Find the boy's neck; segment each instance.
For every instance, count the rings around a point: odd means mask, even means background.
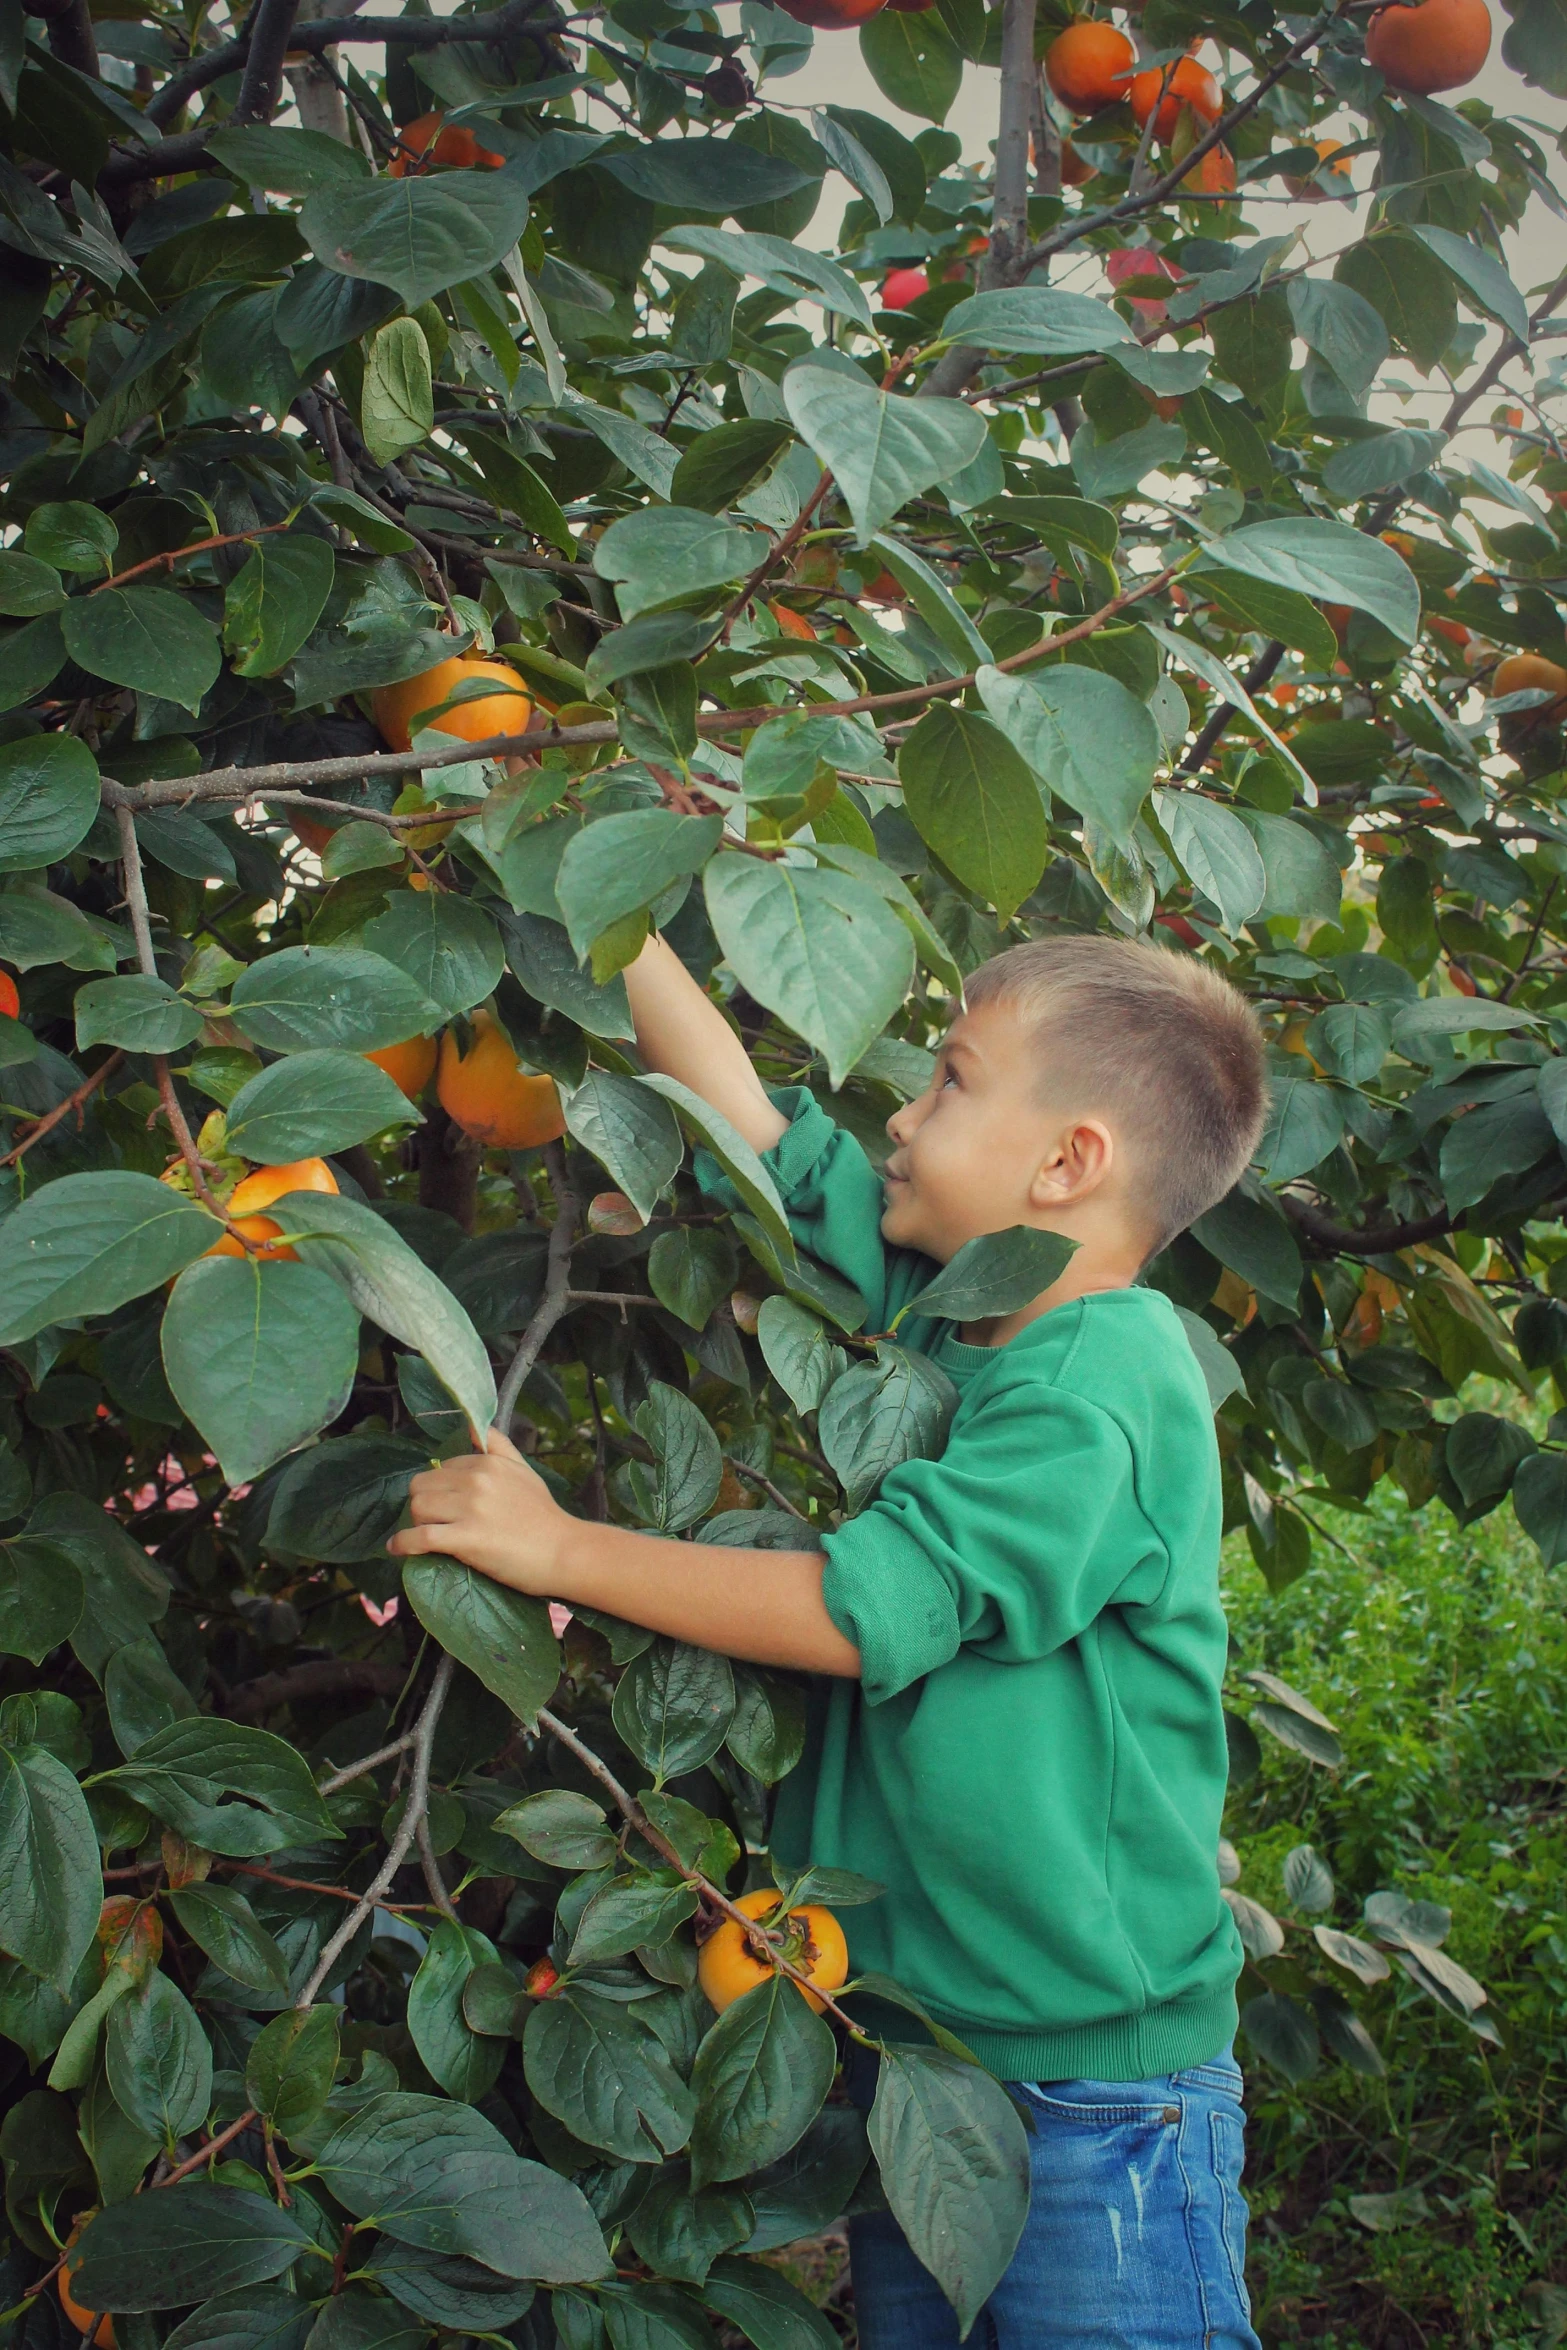
[[[1092,1294],[1132,1287],[1145,1258],[1135,1245],[1106,1238],[1083,1238],[1059,1279],[1026,1305],[1008,1314],[963,1324],[958,1334],[963,1343],[998,1349],[1033,1322],[1060,1306]]]

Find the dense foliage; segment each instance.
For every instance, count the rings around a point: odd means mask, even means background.
[[[1257,1001],[1276,1047],[1274,1110],[1255,1173],[1151,1268],[1182,1309],[1215,1397],[1231,1515],[1276,1591],[1308,1566],[1315,1501],[1360,1504],[1384,1476],[1468,1524],[1508,1496],[1549,1564],[1567,1552],[1567,1452],[1556,1426],[1462,1403],[1474,1375],[1555,1396],[1567,1344],[1563,507],[1554,288],[1516,287],[1501,242],[1532,205],[1561,213],[1534,130],[1449,92],[1473,71],[1426,14],[1371,31],[1358,0],[1302,17],[1148,0],[1127,34],[1022,0],[871,12],[858,38],[882,90],[929,129],[787,100],[817,19],[864,9],[620,0],[568,20],[548,0],[393,19],[59,1],[0,17],[0,457],[0,1092],[6,1123],[0,1251],[0,1991],[11,2278],[30,2345],[61,2324],[46,2280],[73,2225],[68,2317],[112,2309],[123,2348],[460,2336],[666,2350],[732,2327],[765,2350],[824,2342],[824,2319],[760,2255],[884,2194],[965,2316],[1006,2263],[1023,2211],[1022,2127],[998,2085],[912,2015],[864,2118],[835,2090],[835,2028],[799,1995],[801,1939],[718,2017],[697,1983],[698,1945],[770,1871],[768,1794],[802,1749],[796,1686],[609,1621],[560,1621],[447,1562],[385,1560],[412,1470],[500,1419],[575,1507],[687,1539],[799,1546],[943,1434],[946,1382],[791,1241],[768,1170],[693,1095],[639,1068],[620,974],[654,924],[722,996],[770,1079],[814,1088],[875,1152],[888,1110],[923,1087],[949,992],[1007,939],[1101,925],[1214,959]],[[1440,1909],[1383,1868],[1335,1928],[1327,1864],[1305,1848],[1270,1889],[1241,1874],[1247,2039],[1287,2082],[1339,2064],[1372,2074],[1390,1963],[1440,2033],[1496,2039],[1482,1983],[1448,1948]],[[1268,1738],[1332,1772],[1334,1722],[1267,1665],[1237,1683],[1237,1777]],[[951,1310],[981,1314],[1041,1287],[1030,1252],[1003,1240],[949,1274]],[[1002,66],[994,163],[966,162],[942,124],[965,73]],[[1567,90],[1560,16],[1522,0],[1504,54],[1537,87]],[[1388,423],[1401,366],[1442,387],[1440,424]],[[804,243],[830,172],[853,188],[835,257]],[[793,1897],[843,1908],[876,1888],[818,1872]],[[1317,204],[1306,239],[1268,209],[1290,190]]]
[[[1345,1771],[1315,1771],[1272,1742],[1257,1776],[1232,1792],[1228,1821],[1243,1885],[1276,1911],[1297,1956],[1319,1925],[1353,1924],[1367,1896],[1388,1888],[1447,1916],[1441,1950],[1486,1983],[1501,2031],[1495,2043],[1432,2024],[1429,2002],[1398,1967],[1360,2000],[1388,2066],[1380,2076],[1339,2064],[1292,2083],[1253,2067],[1248,2186],[1254,2221],[1251,2276],[1260,2332],[1278,2350],[1298,2345],[1551,2344],[1567,2322],[1563,2102],[1567,2073],[1567,1841],[1558,1728],[1567,1684],[1561,1569],[1550,1570],[1505,1512],[1466,1532],[1439,1511],[1415,1517],[1386,1485],[1363,1514],[1325,1505],[1323,1528],[1345,1546],[1282,1594],[1258,1583],[1243,1539],[1233,1539],[1226,1586],[1232,1632],[1247,1663],[1280,1672],[1311,1693],[1342,1732]],[[1300,1907],[1289,1855],[1307,1843],[1332,1879],[1327,1908]]]

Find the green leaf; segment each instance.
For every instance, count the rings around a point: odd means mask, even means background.
[[[1356,401],[1364,397],[1389,351],[1388,332],[1377,310],[1351,287],[1331,280],[1301,276],[1286,288],[1291,318],[1302,339],[1332,371]]]
[[[402,971],[445,1016],[463,1014],[492,994],[505,968],[504,947],[493,919],[471,899],[448,892],[401,890],[392,894],[385,910],[364,926],[364,944]]]
[[[881,556],[885,567],[907,592],[913,605],[956,662],[959,673],[977,663],[982,667],[991,659],[989,646],[936,572],[909,547],[896,539],[880,536],[872,542],[871,551]],[[816,727],[830,726],[832,721],[815,721]],[[812,723],[808,717],[803,722],[808,729]]]
[[[616,1835],[608,1828],[602,1808],[588,1798],[567,1789],[551,1787],[527,1797],[498,1814],[492,1824],[497,1832],[513,1837],[528,1853],[552,1866],[575,1872],[605,1868],[614,1860],[618,1847]]]
[[[1245,1380],[1239,1364],[1211,1327],[1199,1314],[1177,1305],[1176,1311],[1203,1374],[1212,1410],[1217,1411],[1230,1395],[1245,1392]]]
[[[1005,2089],[985,2071],[942,2050],[896,2045],[884,2047],[868,2131],[888,2204],[910,2245],[952,2304],[960,2332],[965,2334],[1012,2261],[1028,2213],[1030,2156],[1023,2122]]]
[[[436,1556],[406,1560],[402,1584],[415,1614],[428,1632],[529,1726],[557,1687],[561,1658],[545,1603],[509,1589],[451,1559]]]
[[[658,1949],[697,1911],[697,1894],[693,1888],[666,1885],[655,1879],[614,1880],[594,1892],[579,1918],[569,1953],[569,1964],[575,1968],[603,1966],[642,1947]]]
[[[737,527],[708,512],[676,505],[638,509],[611,524],[594,550],[594,567],[601,577],[615,581],[621,614],[628,621],[643,613],[664,610],[749,575],[766,553],[770,542],[758,531]]]
[[[161,1326],[164,1370],[175,1398],[211,1446],[231,1484],[249,1481],[336,1417],[349,1401],[358,1364],[359,1316],[339,1286],[323,1272],[308,1265],[219,1257],[189,1268],[176,1283]]]
[[[448,2096],[470,2103],[480,2102],[495,2085],[506,2052],[502,2043],[473,2032],[463,2015],[462,1992],[476,1966],[495,1963],[497,1953],[486,1936],[451,1919],[437,1919],[408,1993],[406,2024],[424,2067]]]
[[[726,138],[696,137],[639,145],[600,155],[599,166],[635,194],[653,203],[690,213],[732,214],[791,195],[819,176],[776,154],[764,153],[732,136]]]
[[[212,2295],[164,2338],[178,2350],[302,2350],[317,2315],[313,2305],[282,2285],[262,2283]]]
[[[1340,1140],[1345,1124],[1340,1100],[1330,1086],[1294,1073],[1275,1073],[1272,1083],[1269,1116],[1255,1156],[1274,1186],[1281,1185],[1319,1165]]]
[[[98,1043],[109,1043],[137,1053],[167,1054],[178,1050],[201,1034],[203,1018],[193,1005],[159,977],[136,973],[90,981],[77,990],[74,1002],[76,1045],[83,1051]]]
[[[38,871],[65,856],[84,839],[99,811],[99,769],[91,751],[72,734],[25,734],[0,746],[0,873]]]
[[[257,541],[225,592],[223,640],[237,676],[262,677],[276,675],[312,634],[334,583],[335,557],[329,540],[301,531]]]
[[[447,2254],[461,2254],[500,2274],[554,2284],[594,2281],[607,2275],[611,2266],[598,2225],[580,2191],[551,2171],[517,2157],[494,2126],[466,2104],[394,2092],[374,2098],[336,2131],[315,2156],[317,2169],[328,2190],[358,2218],[373,2216],[385,2235]]]
[[[101,569],[108,572],[120,535],[114,519],[92,504],[73,500],[36,505],[26,520],[23,542],[28,556],[61,570],[86,574]]]
[[[309,195],[319,188],[329,189],[347,181],[362,181],[371,175],[371,165],[357,150],[320,131],[260,124],[220,129],[209,138],[208,151],[249,186],[284,195]]]
[[[180,1194],[146,1175],[116,1171],[66,1176],[33,1193],[0,1227],[0,1345],[16,1345],[54,1322],[107,1313],[172,1277],[213,1244],[218,1232],[213,1217]]]
[[[845,1365],[843,1350],[828,1343],[820,1320],[786,1295],[764,1299],[758,1315],[757,1335],[765,1363],[799,1413],[815,1410]]]
[[[1412,643],[1419,628],[1420,592],[1413,574],[1397,551],[1378,538],[1342,523],[1309,517],[1290,517],[1245,526],[1210,543],[1207,553],[1211,563],[1328,601],[1346,604],[1369,613],[1405,643]]]
[[[208,2040],[194,2009],[168,1976],[155,1970],[111,2008],[106,2027],[106,2072],[115,2101],[131,2121],[172,2151],[176,2140],[206,2119],[212,2096],[212,2057]]]
[[[695,2097],[675,2072],[661,2041],[634,2007],[600,1995],[585,1984],[573,1984],[534,2006],[523,2037],[523,2059],[530,2091],[580,2141],[626,2162],[655,2163],[686,2145],[695,2112]]]
[[[61,615],[61,628],[70,657],[92,676],[132,688],[139,693],[172,701],[195,712],[221,668],[221,650],[216,630],[187,598],[166,588],[137,584],[72,599]]]
[[[70,1553],[60,1546],[27,1534],[0,1543],[0,1654],[23,1656],[36,1666],[77,1628],[85,1603],[84,1581]]]
[[[299,227],[316,256],[330,271],[391,286],[409,312],[449,288],[491,269],[515,248],[528,219],[527,191],[521,179],[506,170],[410,176],[395,180],[378,178],[363,186],[322,188],[307,198],[299,215]]]
[[[1261,906],[1267,893],[1267,875],[1260,853],[1248,829],[1236,813],[1194,790],[1157,792],[1155,805],[1176,856],[1196,889],[1216,907],[1225,929],[1234,937]]]
[[[790,369],[783,382],[783,398],[797,430],[824,466],[830,469],[854,519],[858,545],[867,545],[912,497],[961,470],[976,458],[987,437],[984,419],[976,410],[956,400],[913,398],[886,393],[860,373],[801,362]]]
[[[900,111],[937,124],[944,122],[963,80],[963,54],[933,8],[912,15],[888,10],[878,11],[859,26],[859,44],[863,59],[882,94]]]
[[[167,1897],[182,1928],[227,1976],[253,1990],[281,1998],[287,1996],[289,1985],[287,1961],[274,1936],[260,1923],[246,1898],[235,1888],[212,1883],[197,1883],[172,1891]]]
[[[635,1428],[653,1451],[652,1473],[640,1462],[629,1464],[630,1485],[645,1522],[661,1533],[676,1533],[695,1523],[713,1507],[722,1474],[722,1457],[718,1439],[702,1412],[687,1396],[664,1382],[654,1380],[635,1416]]]
[[[1259,2054],[1294,2086],[1311,2077],[1319,2066],[1320,2050],[1317,2028],[1310,2010],[1284,1993],[1270,1992],[1244,2003],[1240,2018],[1243,2029]]]
[[[419,1122],[419,1112],[385,1071],[361,1056],[330,1049],[305,1050],[268,1066],[240,1087],[226,1110],[227,1147],[246,1160],[263,1165],[281,1165],[342,1150],[398,1126]]]
[[[1336,499],[1348,502],[1408,482],[1437,461],[1446,445],[1446,437],[1441,431],[1404,427],[1374,435],[1337,450],[1321,467],[1322,486]]]
[[[111,1729],[122,1754],[129,1758],[153,1737],[173,1723],[193,1717],[198,1710],[185,1685],[174,1672],[158,1640],[146,1636],[115,1648],[103,1666],[103,1692]]]
[[[725,2186],[693,2191],[683,2165],[666,2166],[638,2202],[627,2224],[627,2235],[635,2251],[657,2275],[695,2286],[703,2286],[716,2256],[747,2241],[754,2219],[749,2199],[739,2187]]]
[[[1007,919],[1038,884],[1049,852],[1048,818],[1037,780],[1006,734],[984,717],[939,703],[926,712],[903,743],[897,760],[908,814],[922,837],[960,881],[977,890]]]
[[[33,881],[0,892],[0,959],[20,973],[56,961],[78,970],[113,970],[117,951],[116,943],[66,899],[48,891]]]
[[[462,2256],[444,2256],[382,2237],[364,2266],[363,2275],[387,2288],[401,2307],[446,2330],[481,2335],[510,2327],[527,2312],[535,2288],[499,2276]]]
[[[735,2000],[709,2029],[698,2050],[690,2082],[699,2103],[690,2141],[693,2184],[699,2188],[715,2181],[741,2178],[786,2154],[818,2115],[833,2080],[837,2055],[831,2031],[807,2004],[797,1986],[776,1973]]]
[[[724,1233],[708,1228],[682,1226],[658,1234],[648,1255],[648,1279],[654,1294],[667,1309],[694,1330],[703,1330],[716,1307],[733,1290],[739,1265],[733,1248]]]
[[[829,1082],[836,1088],[901,1005],[913,975],[913,943],[907,928],[877,893],[852,878],[832,871],[730,855],[714,858],[704,879],[708,911],[725,957],[744,988],[826,1056]]]
[[[266,1532],[268,1546],[300,1558],[330,1564],[350,1564],[382,1556],[386,1540],[403,1512],[411,1477],[429,1464],[428,1451],[403,1439],[372,1435],[332,1439],[310,1448],[288,1464],[274,1485]]]
[[[613,1706],[614,1725],[631,1752],[662,1782],[706,1763],[723,1744],[734,1712],[734,1676],[727,1658],[674,1641],[661,1639],[634,1659],[617,1686]]]
[[[818,1412],[818,1433],[822,1449],[843,1486],[850,1513],[862,1507],[889,1471],[912,1458],[933,1457],[940,1451],[958,1397],[948,1378],[928,1359],[903,1348],[879,1343],[873,1362],[858,1361],[832,1384]]]
[[[1134,330],[1107,304],[1089,296],[1041,285],[985,291],[959,302],[942,320],[943,340],[971,344],[1009,354],[1057,358],[1137,346]]]
[[[434,426],[434,405],[430,350],[418,321],[406,316],[391,321],[373,336],[366,356],[361,401],[362,430],[367,449],[377,465],[387,465],[428,438]]]
[[[723,832],[721,817],[690,817],[657,808],[607,816],[584,827],[568,844],[557,873],[555,894],[578,961],[585,961],[595,941],[617,921],[653,903],[671,884],[698,870],[711,855]]]
[[[124,1791],[194,1844],[242,1860],[341,1834],[321,1799],[304,1758],[284,1740],[267,1732],[198,1714],[174,1723],[139,1746],[134,1759],[95,1780]],[[225,1794],[239,1799],[222,1803]]]
[[[972,1321],[1014,1312],[1039,1296],[1060,1278],[1076,1246],[1060,1234],[1019,1225],[967,1241],[904,1310],[926,1317],[939,1316],[957,1321]]]
[[[715,515],[734,504],[768,472],[792,437],[789,424],[759,417],[738,419],[708,428],[682,454],[671,483],[670,498],[676,507],[696,508]]]
[[[67,600],[58,569],[16,548],[0,552],[0,614],[12,617],[29,618],[59,610]]]
[[[1394,228],[1379,231],[1343,251],[1335,265],[1334,279],[1360,294],[1380,316],[1394,342],[1423,368],[1434,367],[1452,342],[1458,319],[1451,273],[1427,246],[1408,229]]]
[[[1204,591],[1211,594],[1226,622],[1252,632],[1276,638],[1304,653],[1312,666],[1330,671],[1339,649],[1330,625],[1308,596],[1211,565],[1202,557],[1191,567],[1192,576],[1199,577]]]
[[[245,2189],[215,2185],[197,2177],[154,2197],[135,2197],[108,2207],[90,2222],[80,2238],[72,2278],[73,2289],[91,2307],[121,2311],[157,2310],[197,2301],[218,2290],[233,2292],[278,2276],[310,2248],[310,2238],[296,2213]]]
[[[0,1948],[59,1991],[66,1991],[93,1936],[103,1898],[98,1846],[86,1800],[73,1773],[43,1746],[0,1746]]]
[[[1502,262],[1488,249],[1441,227],[1423,224],[1413,226],[1412,232],[1457,280],[1474,305],[1510,331],[1524,345],[1529,344],[1530,326],[1528,307]]]
[[[745,2336],[759,2350],[832,2350],[837,2336],[826,2315],[785,2277],[767,2264],[752,2260],[720,2258],[709,2269],[703,2293],[705,2303]]]
[[[574,1140],[600,1160],[615,1183],[646,1220],[677,1171],[684,1154],[680,1131],[672,1112],[636,1080],[593,1070],[564,1103],[567,1127]]]
[[[718,263],[736,277],[753,277],[793,301],[810,303],[853,319],[869,330],[872,316],[863,289],[837,264],[784,238],[757,232],[737,232],[701,226],[669,230],[660,240],[672,250],[691,253]]]
[[[385,1220],[368,1207],[335,1194],[298,1194],[280,1200],[268,1211],[289,1236],[302,1262],[325,1270],[344,1288],[355,1307],[391,1336],[421,1354],[467,1414],[475,1435],[482,1439],[495,1412],[495,1384],[487,1353],[463,1307]]]
[[[1265,1195],[1238,1185],[1191,1227],[1201,1246],[1263,1295],[1291,1309],[1297,1305],[1303,1268],[1299,1250],[1291,1229],[1277,1206]]]
[[[683,1126],[711,1153],[737,1192],[785,1258],[792,1260],[795,1253],[788,1222],[772,1178],[758,1155],[727,1120],[691,1090],[671,1077],[650,1074],[637,1080],[639,1085],[670,1103]]]
[[[287,947],[266,955],[247,967],[230,991],[234,1020],[254,1043],[281,1054],[315,1048],[340,1047],[363,1053],[430,1032],[444,1022],[443,1009],[400,969],[380,954],[356,945]]]
[[[1541,1450],[1524,1459],[1518,1467],[1512,1487],[1513,1505],[1521,1526],[1539,1548],[1544,1566],[1553,1567],[1567,1557],[1567,1458],[1560,1453]]]
[[[1123,845],[1128,843],[1161,755],[1160,735],[1148,708],[1115,677],[1064,663],[1020,676],[982,665],[976,685],[988,713],[1035,774],[1082,815],[1092,819]]]
[[[328,2003],[306,2009],[290,2008],[267,2025],[252,2043],[246,2060],[245,2091],[258,2112],[287,2140],[308,2127],[319,2115],[330,2092],[338,2063],[340,2019],[338,2008]]]

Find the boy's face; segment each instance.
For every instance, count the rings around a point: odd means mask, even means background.
[[[947,1262],[970,1238],[1040,1219],[1037,1180],[1069,1120],[1038,1102],[1038,1041],[1011,1007],[1000,1001],[978,1007],[959,1016],[942,1044],[930,1089],[890,1118],[886,1128],[895,1146],[885,1169],[882,1233],[886,1240]]]

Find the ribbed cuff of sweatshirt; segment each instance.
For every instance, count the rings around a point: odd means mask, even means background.
[[[807,1180],[839,1130],[832,1119],[804,1086],[773,1089],[768,1096],[776,1109],[792,1121],[778,1143],[762,1155],[762,1162],[771,1174],[784,1202]],[[694,1154],[693,1171],[704,1194],[724,1201],[733,1209],[743,1204],[717,1160],[702,1148]]]
[[[824,1603],[837,1628],[860,1649],[862,1690],[868,1704],[881,1703],[955,1657],[962,1641],[955,1595],[926,1552],[889,1511],[874,1506],[825,1537]]]

